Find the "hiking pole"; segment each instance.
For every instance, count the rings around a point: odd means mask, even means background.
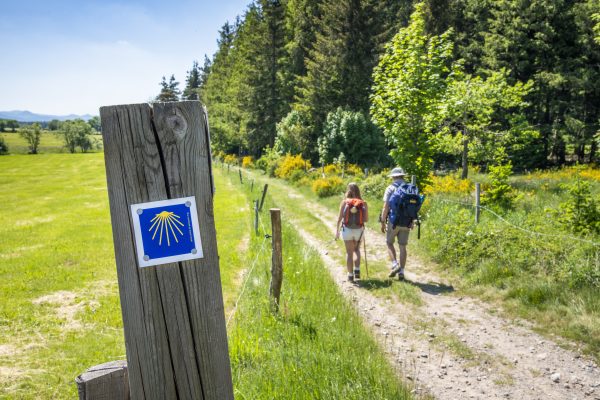
[[[367,257],[366,244],[366,236],[364,236],[363,239],[364,254],[365,262],[365,266],[366,274],[367,278],[369,278],[368,267]]]

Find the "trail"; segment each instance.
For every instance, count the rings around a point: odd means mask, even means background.
[[[390,361],[405,381],[412,381],[415,393],[424,396],[431,395],[438,399],[558,399],[600,399],[600,370],[592,360],[560,347],[556,342],[533,332],[529,323],[521,320],[509,320],[497,315],[491,306],[461,293],[429,270],[421,260],[409,254],[406,270],[406,284],[394,280],[392,285],[411,284],[420,288],[423,306],[413,306],[375,296],[366,289],[346,282],[345,268],[340,265],[340,248],[331,242],[324,243],[299,224],[295,223],[306,242],[319,252],[332,277],[344,295],[353,303],[367,325],[375,335]],[[304,199],[303,204],[334,234],[337,215],[317,203]],[[386,257],[384,234],[368,229],[366,235],[369,259]],[[301,198],[305,197],[286,185],[285,190],[290,197]],[[286,218],[294,224],[294,215],[286,212]],[[269,181],[270,185],[285,186],[280,182]]]

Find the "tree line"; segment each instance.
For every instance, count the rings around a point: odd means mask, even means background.
[[[181,93],[174,76],[161,82],[161,93],[156,100],[201,99],[208,107],[214,148],[220,152],[260,156],[268,149],[301,154],[314,162],[326,163],[341,157],[363,165],[386,164],[392,160],[424,169],[434,166],[461,166],[465,176],[468,163],[510,162],[518,169],[542,168],[574,162],[587,163],[598,161],[600,110],[600,3],[596,0],[532,0],[528,1],[492,0],[256,0],[232,23],[226,22],[219,32],[217,52],[209,59],[206,55],[202,66],[194,62]]]

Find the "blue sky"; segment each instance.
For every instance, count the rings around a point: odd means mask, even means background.
[[[59,115],[87,113],[97,115],[99,106],[144,102],[158,94],[161,77],[173,73],[183,88],[187,71],[196,59],[201,64],[206,53],[210,58],[216,50],[216,42],[219,28],[227,21],[233,21],[237,15],[242,15],[251,0],[226,0],[220,1],[198,0],[81,1],[69,0],[0,0],[0,46],[3,56],[0,65],[0,111],[27,110],[38,113]]]

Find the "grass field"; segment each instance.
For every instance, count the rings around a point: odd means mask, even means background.
[[[42,154],[47,153],[68,153],[68,152],[61,137],[52,132],[44,130],[41,135],[40,144],[38,148],[38,153]],[[26,141],[19,136],[18,132],[1,132],[0,137],[3,138],[9,149],[9,154],[28,154],[29,149]],[[101,141],[101,137],[98,135],[94,135],[94,141]]]
[[[0,202],[3,206],[4,222],[0,227],[0,399],[64,399],[77,397],[74,378],[88,367],[125,356],[103,161],[103,154],[62,154],[16,155],[0,157]],[[218,169],[215,173],[216,188],[215,210],[223,290],[227,317],[231,316],[242,283],[246,281],[246,289],[228,329],[235,391],[238,398],[256,399],[337,398],[362,399],[366,398],[395,399],[409,398],[359,317],[337,291],[316,254],[306,248],[290,226],[284,225],[284,255],[286,274],[282,296],[282,311],[279,315],[271,314],[267,301],[270,246],[261,238],[250,234],[251,216],[249,212],[247,186],[242,190]],[[250,264],[256,267],[247,280]]]

